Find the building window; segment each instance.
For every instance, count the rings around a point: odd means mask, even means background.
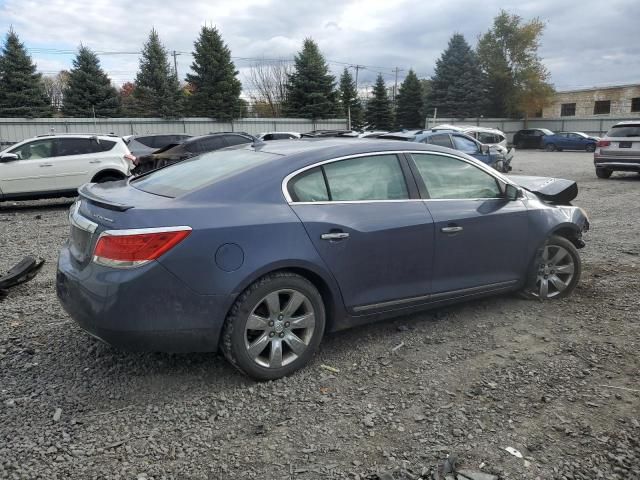
[[[543,110],[541,109],[534,112],[534,117],[537,118],[542,118],[543,116]]]
[[[594,115],[605,114],[610,114],[611,108],[611,101],[609,100],[603,100],[601,101],[595,101],[594,108]]]
[[[576,108],[576,103],[563,103],[565,104],[561,104],[561,116],[575,116]]]
[[[636,97],[631,99],[631,112],[640,112],[640,97]]]

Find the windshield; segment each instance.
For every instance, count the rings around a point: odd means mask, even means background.
[[[620,125],[612,127],[607,133],[607,137],[640,137],[640,124],[629,124],[627,125]]]
[[[156,171],[137,179],[131,180],[131,185],[140,190],[154,194],[169,197],[176,197],[196,190],[206,185],[211,184],[250,168],[278,155],[243,148],[210,152]]]

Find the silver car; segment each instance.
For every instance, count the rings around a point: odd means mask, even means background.
[[[640,173],[640,121],[623,121],[613,126],[602,139],[598,141],[594,155],[594,162],[597,178],[609,178],[614,171],[636,172]]]

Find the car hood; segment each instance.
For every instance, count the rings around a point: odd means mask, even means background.
[[[535,194],[543,200],[553,203],[562,204],[567,204],[572,200],[576,198],[578,194],[578,187],[575,181],[550,177],[523,176],[517,175],[509,175],[508,178],[521,187]]]

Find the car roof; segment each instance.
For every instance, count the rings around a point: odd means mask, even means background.
[[[186,140],[185,143],[191,143],[191,142],[212,137],[227,135],[235,135],[250,138],[252,136],[244,132],[213,132],[213,133],[191,137]]]
[[[633,126],[635,125],[640,126],[640,120],[628,120],[626,121],[622,121],[617,123],[612,127],[623,126]]]

